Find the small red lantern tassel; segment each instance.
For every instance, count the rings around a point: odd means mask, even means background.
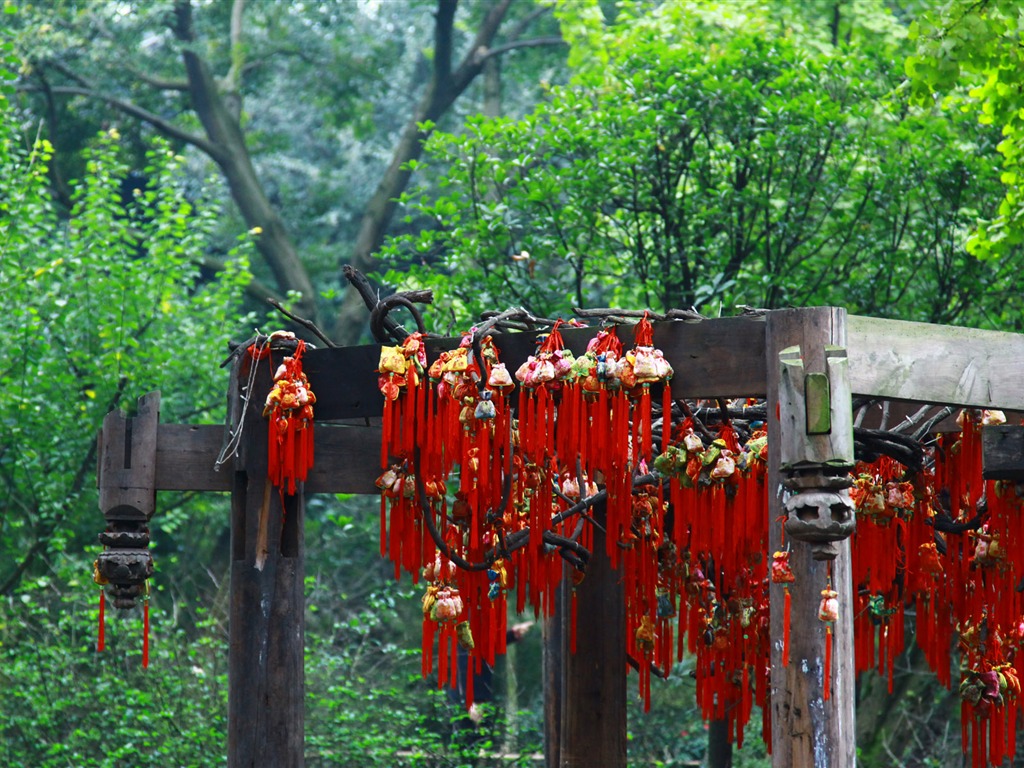
[[[105,595],[101,586],[100,593],[99,613],[98,622],[98,628],[97,651],[102,653],[105,649]]]
[[[832,630],[830,625],[826,625],[826,629],[824,659],[823,676],[823,697],[826,702],[830,699],[830,684],[832,660]]]
[[[662,399],[662,412],[663,416],[662,429],[662,445],[661,449],[663,453],[667,451],[670,443],[672,430],[672,395],[670,382],[666,381],[663,386]]]
[[[651,400],[649,387],[645,385],[642,392],[640,403],[642,427],[642,437],[641,454],[642,458],[648,461],[652,461],[652,437],[651,433],[652,425],[652,421]]]
[[[430,620],[425,618],[422,627],[421,650],[421,675],[425,678],[431,673],[433,666],[433,661],[434,625]]]
[[[142,659],[142,668],[148,668],[149,662],[149,645],[150,623],[149,600],[149,586],[147,582],[143,606],[143,636]]]
[[[782,663],[784,667],[788,666],[789,660],[790,634],[791,596],[787,585],[784,589],[784,610],[783,619],[784,623],[783,636]]]
[[[989,745],[989,760],[992,765],[998,766],[1003,764],[1003,725],[1005,716],[1005,712],[997,709],[990,718]]]

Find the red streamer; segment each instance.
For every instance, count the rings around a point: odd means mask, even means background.
[[[102,653],[105,649],[105,607],[106,601],[103,589],[101,587],[100,594],[98,628],[97,651]]]
[[[830,699],[831,691],[832,641],[832,631],[831,626],[826,626],[823,673],[823,698],[826,702]]]
[[[143,635],[142,658],[142,668],[148,668],[149,662],[149,647],[150,625],[149,597],[147,593],[143,603]],[[148,583],[146,588],[148,594]]]

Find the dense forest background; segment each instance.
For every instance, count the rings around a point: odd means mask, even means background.
[[[523,305],[539,316],[569,315],[573,306],[693,307],[707,316],[735,314],[737,307],[841,305],[857,314],[1023,331],[1021,30],[1018,4],[1009,0],[656,1],[388,0],[3,1],[0,48],[0,333],[0,593],[0,764],[35,766],[218,765],[225,754],[226,680],[227,502],[214,494],[161,494],[155,519],[152,666],[140,669],[141,615],[132,612],[109,622],[107,653],[94,652],[99,591],[90,578],[101,523],[95,491],[95,436],[104,414],[160,388],[164,422],[219,423],[223,418],[227,343],[286,324],[264,301],[271,296],[347,345],[366,339],[366,310],[341,276],[346,263],[373,275],[381,291],[429,286],[437,298],[427,317],[435,331],[461,331],[484,310]],[[379,559],[373,498],[317,497],[308,503],[307,765],[316,766],[464,765],[467,759],[451,733],[460,710],[418,672],[418,594]],[[957,697],[933,684],[912,646],[900,659],[893,698],[870,676],[858,684],[858,747],[865,765],[960,766]],[[685,661],[655,692],[652,712],[630,714],[630,764],[682,766],[707,760],[707,733],[693,705],[693,683]],[[501,670],[500,717],[490,732],[494,747],[527,757],[541,748],[540,627],[512,648]],[[767,765],[753,734],[733,765]]]

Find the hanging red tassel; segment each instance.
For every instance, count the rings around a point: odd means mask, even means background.
[[[789,563],[790,552],[786,551],[775,551],[771,567],[771,577],[772,583],[783,584],[784,593],[783,632],[782,666],[788,666],[789,657],[790,633],[791,598],[788,585],[795,582],[795,576]]]
[[[832,660],[832,623],[838,620],[838,593],[831,588],[831,582],[825,589],[821,591],[821,602],[819,608],[818,619],[826,623],[823,674],[823,696],[826,701],[830,698],[830,684]]]
[[[670,443],[672,431],[672,394],[670,382],[666,381],[663,386],[662,399],[662,412],[663,416],[662,427],[662,445],[661,449],[663,453],[667,451]]]
[[[832,656],[832,631],[831,626],[827,626],[826,629],[824,658],[823,677],[823,699],[826,701],[830,700]]]
[[[304,482],[311,467],[312,453],[313,406],[316,399],[302,370],[302,359],[305,349],[305,344],[301,339],[296,341],[296,349],[292,356],[286,356],[274,375],[274,385],[267,397],[263,412],[264,418],[270,418],[270,427],[268,433],[268,476],[272,483],[284,493],[295,495],[297,482]]]
[[[149,662],[149,647],[150,625],[149,596],[149,585],[147,581],[145,588],[145,594],[143,604],[143,635],[142,658],[142,668],[148,668]]]
[[[474,654],[470,653],[468,656],[466,666],[465,693],[465,704],[467,711],[471,708],[475,700],[474,695],[474,683],[480,664],[480,659]]]
[[[105,607],[106,601],[104,592],[101,586],[100,595],[98,624],[98,630],[97,651],[102,653],[105,649]]]

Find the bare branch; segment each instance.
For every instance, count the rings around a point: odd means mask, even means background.
[[[187,80],[167,79],[147,74],[138,70],[130,69],[128,70],[135,79],[158,90],[169,91],[186,92],[189,87]]]
[[[65,62],[55,59],[44,61],[44,66],[51,68],[59,72],[78,84],[83,87],[92,89],[95,86],[91,82],[68,66]]]
[[[502,0],[494,5],[480,26],[468,53],[456,72],[452,75],[453,85],[457,93],[461,93],[482,69],[483,63],[481,56],[485,55],[508,11],[512,0]]]
[[[327,347],[336,348],[337,346],[320,331],[316,324],[309,320],[298,316],[285,309],[282,303],[273,298],[267,297],[266,302],[272,306],[292,321],[304,327],[325,343]]]
[[[245,0],[233,0],[230,21],[230,55],[231,63],[230,68],[225,78],[225,85],[231,92],[239,89],[241,76],[244,70],[244,50],[242,41]]]
[[[481,49],[477,54],[481,63],[487,60],[517,49],[548,46],[563,46],[567,45],[566,41],[561,37],[553,36],[551,37],[536,38],[520,41],[514,41],[489,49]]]
[[[515,26],[510,30],[508,36],[510,40],[517,40],[535,20],[548,13],[552,10],[553,5],[540,5],[517,22]]]
[[[161,133],[170,138],[176,139],[192,145],[214,158],[220,157],[221,153],[218,147],[199,135],[194,134],[131,102],[112,95],[87,88],[72,86],[55,86],[50,90],[54,93],[82,96],[103,101],[118,110],[149,124]]]
[[[457,0],[439,0],[438,7],[435,17],[435,47],[433,59],[433,77],[435,89],[441,89],[447,86],[452,74],[453,33],[454,19],[457,6]]]

